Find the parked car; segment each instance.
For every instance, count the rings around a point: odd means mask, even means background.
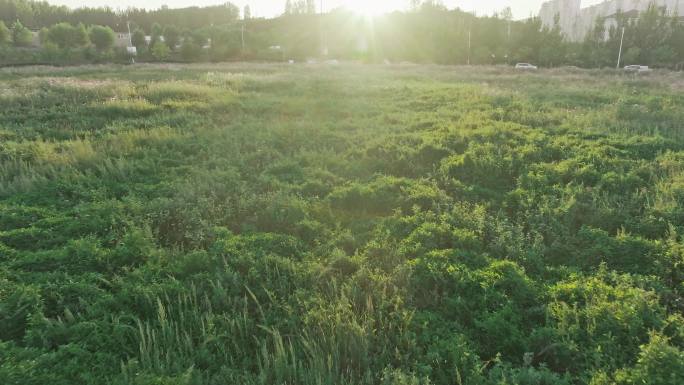
[[[523,70],[536,70],[539,68],[529,63],[517,63],[515,66],[516,69]]]
[[[628,65],[623,68],[627,72],[643,73],[647,73],[652,71],[648,66],[636,65]]]

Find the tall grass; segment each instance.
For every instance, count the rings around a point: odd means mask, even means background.
[[[682,342],[682,242],[684,211],[681,85],[672,74],[658,73],[642,80],[606,72],[552,70],[526,74],[503,68],[424,66],[290,66],[238,63],[223,65],[0,69],[0,320],[0,383],[54,384],[397,384],[592,384],[680,383]],[[675,374],[657,383],[659,366]]]

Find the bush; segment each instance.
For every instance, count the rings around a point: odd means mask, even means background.
[[[169,47],[171,51],[175,51],[178,44],[179,44],[181,36],[181,32],[179,28],[173,25],[168,26],[164,27],[163,34],[164,39],[164,43]]]
[[[170,54],[170,50],[168,46],[163,42],[156,42],[152,47],[151,52],[152,56],[158,61],[162,61],[166,60],[169,56]]]
[[[12,41],[16,47],[27,47],[31,45],[33,41],[33,35],[30,30],[25,27],[18,21],[13,24],[12,29]]]
[[[58,23],[48,29],[47,34],[45,37],[46,42],[49,42],[62,49],[77,48],[87,45],[89,41],[88,34],[83,24],[78,24],[76,27],[68,23]]]
[[[649,342],[641,346],[637,362],[633,367],[618,370],[615,375],[615,383],[619,385],[635,385],[639,384],[660,385],[679,384],[684,383],[684,352],[677,347],[670,344],[667,337],[654,332],[650,336]]]
[[[145,37],[145,33],[143,30],[139,29],[135,29],[131,37],[131,41],[134,47],[136,47],[138,54],[142,54],[147,48],[147,43]]]
[[[553,384],[630,385],[683,383],[684,311],[684,137],[674,128],[681,124],[682,95],[673,74],[657,74],[640,80],[573,71],[520,74],[501,68],[389,67],[359,66],[328,68],[233,63],[219,66],[116,66],[3,69],[0,79],[0,384],[231,384],[452,385]],[[47,41],[44,51],[61,63],[117,57],[119,51],[59,47]],[[2,46],[0,60],[28,55],[38,55],[38,50]],[[615,116],[623,109],[635,115],[616,124]],[[263,21],[251,20],[248,26],[257,29]]]
[[[91,42],[95,45],[97,49],[101,51],[106,50],[112,47],[114,43],[115,39],[115,34],[113,30],[109,27],[97,26],[92,26],[89,31],[89,37]]]
[[[182,58],[186,61],[197,61],[201,59],[202,49],[203,48],[191,41],[185,40],[181,46],[180,54]]]
[[[5,24],[4,21],[0,20],[0,46],[2,46],[10,42],[11,33]]]

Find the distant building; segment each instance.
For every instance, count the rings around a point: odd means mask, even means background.
[[[118,48],[127,48],[132,46],[131,39],[131,34],[127,32],[115,32],[115,37],[114,46]]]
[[[557,19],[561,30],[569,40],[574,40],[576,32],[578,21],[580,17],[581,0],[551,0],[542,4],[539,14],[543,27],[553,28],[555,25]]]
[[[608,0],[592,6],[581,8],[581,0],[551,0],[542,4],[539,15],[543,26],[550,28],[554,27],[557,17],[561,31],[569,41],[582,41],[595,25],[598,18],[603,19],[607,30],[617,24],[616,15],[620,13],[628,14],[632,17],[636,17],[652,5],[665,9],[669,15],[684,16],[684,0]]]
[[[32,38],[31,47],[32,47],[36,48],[41,47],[42,44],[39,30],[31,30]]]
[[[152,41],[152,36],[150,35],[146,35],[145,38],[145,43],[149,46]],[[160,42],[164,42],[165,41],[164,37],[160,35],[158,38]]]

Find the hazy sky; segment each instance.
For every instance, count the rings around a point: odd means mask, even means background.
[[[443,0],[444,4],[450,8],[458,7],[466,11],[476,11],[478,15],[485,14],[491,14],[508,6],[512,8],[515,18],[524,18],[537,13],[541,4],[545,0]],[[70,7],[91,6],[91,7],[108,5],[113,8],[142,7],[150,9],[158,8],[162,5],[167,5],[172,8],[182,7],[194,5],[198,6],[211,5],[225,3],[227,0],[148,0],[144,1],[134,0],[47,0],[53,4],[66,5]],[[409,0],[323,0],[324,8],[328,10],[336,7],[343,6],[369,13],[375,13],[406,8]],[[263,16],[270,17],[283,13],[285,0],[234,0],[230,2],[242,7],[246,4],[250,5],[253,16]],[[582,0],[583,6],[589,5],[600,2],[602,0]],[[316,0],[318,5],[320,0]]]

